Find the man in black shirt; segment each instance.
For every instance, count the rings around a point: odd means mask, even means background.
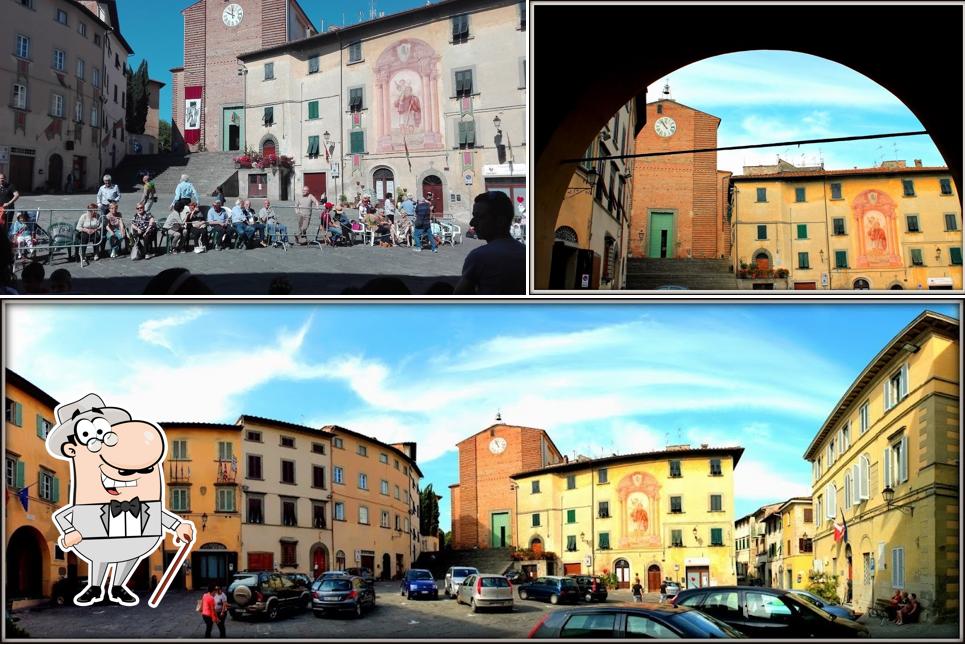
[[[12,217],[14,206],[20,195],[16,188],[8,182],[4,173],[0,173],[0,209],[12,215],[2,217],[4,234],[6,235],[7,226],[9,221],[13,219]]]

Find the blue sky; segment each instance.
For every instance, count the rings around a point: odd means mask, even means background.
[[[449,526],[449,485],[459,480],[455,443],[489,426],[500,409],[505,422],[545,428],[564,454],[596,456],[659,449],[669,443],[741,445],[746,449],[735,474],[736,513],[741,516],[766,503],[810,492],[810,468],[801,455],[846,388],[886,342],[925,308],[958,317],[957,307],[938,304],[771,304],[407,305],[229,305],[11,304],[7,306],[6,364],[59,400],[75,400],[91,391],[143,418],[159,421],[234,422],[241,412],[310,425],[339,424],[388,442],[416,440],[424,482],[443,495],[441,524]]]
[[[668,76],[673,100],[721,118],[718,134],[719,146],[924,130],[912,112],[886,89],[850,68],[822,58],[796,52],[759,50],[717,56],[686,66]],[[838,169],[873,167],[883,160],[902,159],[912,165],[914,159],[922,159],[925,166],[939,166],[945,163],[929,136],[921,136],[877,140],[718,152],[718,168],[740,173],[743,165],[774,164],[778,155],[796,165],[817,165],[823,157],[826,169]],[[647,101],[661,98],[665,78],[647,88]]]
[[[147,59],[151,78],[164,82],[166,86],[162,88],[160,100],[160,118],[166,121],[171,119],[171,75],[169,70],[183,65],[183,18],[180,12],[197,0],[164,0],[160,2],[146,2],[142,0],[118,0],[118,11],[123,35],[135,52],[129,63],[135,70],[142,59]],[[319,30],[338,25],[347,26],[358,23],[361,17],[368,19],[371,0],[346,0],[336,3],[325,0],[300,0],[300,4]],[[424,5],[426,0],[375,0],[376,11],[387,15]],[[252,44],[251,50],[260,49],[259,44]]]

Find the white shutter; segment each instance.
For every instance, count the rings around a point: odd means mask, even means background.
[[[853,500],[852,505],[858,505],[860,502],[860,479],[861,479],[859,463],[857,461],[852,467],[852,498]]]
[[[908,479],[908,465],[909,461],[907,436],[902,436],[900,443],[900,457],[898,467],[898,479],[899,483],[906,482]]]
[[[882,462],[883,482],[885,488],[891,486],[891,451],[890,446],[884,449],[883,454]]]
[[[891,386],[890,379],[885,379],[883,386],[883,391],[884,407],[885,411],[890,410],[893,404],[891,398]]]
[[[843,508],[849,509],[851,505],[852,494],[853,484],[851,474],[850,472],[846,472],[844,480],[844,493]]]
[[[859,493],[860,499],[865,500],[869,499],[870,485],[870,458],[866,455],[862,455],[860,462],[860,486]]]
[[[906,363],[901,366],[900,389],[898,395],[898,401],[903,399],[907,396],[908,390],[908,364]]]

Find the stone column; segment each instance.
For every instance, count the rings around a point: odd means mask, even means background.
[[[422,107],[423,126],[426,134],[431,134],[432,122],[432,118],[431,114],[432,108],[430,101],[428,74],[424,70],[420,70],[420,77],[422,88],[420,99]]]
[[[377,111],[374,115],[372,120],[375,128],[375,132],[376,150],[381,147],[378,142],[385,132],[383,128],[383,115],[385,108],[383,83],[381,74],[376,76],[375,89],[376,94],[374,107]]]
[[[440,111],[438,92],[438,73],[434,70],[429,73],[430,85],[432,122],[434,132],[439,126],[439,117]]]

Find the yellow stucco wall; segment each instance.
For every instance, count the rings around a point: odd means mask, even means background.
[[[530,547],[534,538],[542,540],[544,551],[552,551],[559,557],[562,573],[569,565],[584,572],[616,571],[618,559],[629,563],[629,583],[638,575],[643,585],[648,587],[647,572],[650,567],[659,567],[659,578],[685,579],[689,567],[708,567],[707,585],[735,584],[733,537],[733,465],[729,454],[714,455],[721,460],[721,476],[710,476],[709,456],[695,456],[683,449],[668,457],[642,458],[634,462],[607,465],[607,482],[599,482],[600,464],[591,461],[577,471],[539,474],[518,478],[520,547]],[[669,459],[680,459],[681,477],[669,478]],[[711,494],[722,495],[721,512],[709,512]],[[682,496],[682,513],[670,513],[671,496]],[[721,546],[710,546],[712,528],[721,530]],[[683,547],[670,546],[673,530],[680,530]],[[601,533],[609,533],[610,549],[599,549]],[[600,501],[609,502],[609,518],[600,518]],[[576,551],[567,550],[567,536],[576,536]],[[646,513],[646,521],[634,513],[638,500]],[[568,474],[575,475],[575,488],[567,488]],[[532,482],[538,480],[540,493],[532,493]],[[533,526],[532,516],[540,515],[540,526]]]
[[[753,265],[755,255],[762,251],[769,255],[771,267],[790,271],[786,286],[793,289],[796,283],[815,283],[817,289],[852,289],[856,280],[865,279],[872,289],[910,289],[929,289],[928,278],[950,278],[955,289],[962,289],[962,265],[951,265],[950,248],[962,248],[962,212],[952,183],[952,195],[941,195],[939,178],[948,178],[947,174],[937,172],[924,174],[829,176],[825,178],[785,179],[768,177],[734,182],[733,222],[736,238],[732,254],[735,271],[744,263]],[[887,248],[876,256],[866,231],[862,234],[855,215],[863,213],[862,218],[876,218],[884,224]],[[840,269],[835,267],[835,251],[847,251],[847,268]],[[902,179],[913,179],[915,196],[903,196]],[[908,232],[907,215],[918,215],[919,232]],[[837,218],[844,219],[845,235],[834,235],[833,222]],[[912,249],[922,250],[923,266],[912,266]],[[830,183],[841,183],[841,199],[831,199]],[[955,215],[955,230],[946,230],[945,213]],[[799,255],[802,251],[808,253],[809,269],[800,268]],[[757,188],[766,188],[766,202],[757,202]],[[796,188],[805,188],[805,202],[796,202]],[[766,239],[758,239],[758,225],[767,225]],[[882,213],[893,212],[895,227],[891,228]],[[798,237],[798,225],[807,225],[806,237]],[[778,288],[784,288],[783,281],[776,281]],[[866,248],[862,253],[862,238]]]
[[[927,332],[915,342],[921,348],[915,353],[900,351],[871,382],[860,390],[836,427],[851,421],[851,446],[829,466],[827,462],[827,445],[837,431],[816,445],[809,459],[822,458],[821,468],[812,488],[815,507],[814,567],[840,575],[839,594],[845,598],[849,548],[852,560],[854,607],[864,610],[873,605],[876,598],[887,598],[898,588],[919,594],[926,621],[957,615],[959,582],[959,496],[958,461],[960,457],[959,363],[960,347],[956,340]],[[894,504],[905,508],[888,508],[883,499],[885,450],[903,437],[907,440],[907,481],[893,482]],[[848,508],[844,496],[844,476],[865,455],[870,463],[868,498]],[[884,409],[884,382],[904,366],[908,365],[908,394],[888,411]],[[833,541],[833,521],[839,521],[843,512],[848,524],[848,543]],[[826,518],[828,483],[835,484],[836,520]],[[860,431],[859,407],[868,402],[870,425],[865,432]],[[896,570],[894,549],[903,549],[903,566]],[[876,568],[872,573],[869,559],[874,558]]]

